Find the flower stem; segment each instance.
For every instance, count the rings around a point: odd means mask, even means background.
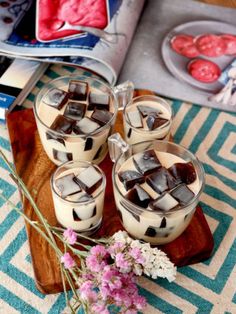
[[[50,229],[45,221],[45,219],[40,211],[31,195],[26,186],[19,176],[17,174],[11,165],[4,153],[0,150],[0,154],[7,165],[8,166],[11,173],[12,174],[19,185],[20,188],[25,196],[29,201],[35,212],[43,225],[49,236],[52,242],[54,242],[56,246],[56,244],[55,240],[50,230]]]

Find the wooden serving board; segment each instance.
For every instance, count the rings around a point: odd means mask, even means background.
[[[42,147],[37,130],[32,109],[26,109],[21,111],[17,111],[9,114],[7,118],[7,122],[16,170],[25,183],[36,202],[42,213],[51,225],[57,225],[50,188],[50,177],[56,167],[48,158]],[[161,249],[165,251],[177,267],[199,262],[211,256],[214,244],[212,235],[200,206],[198,206],[191,223],[184,233],[177,239],[171,243],[161,246]],[[37,288],[44,294],[57,293],[63,291],[59,265],[57,258],[53,250],[41,236],[30,226],[26,224],[36,284]],[[108,236],[119,230],[123,229],[116,211],[113,195],[111,177],[112,163],[108,156],[100,165],[106,174],[107,178],[107,183],[104,213],[104,218],[100,229],[95,236]],[[24,199],[23,206],[25,214],[32,220],[37,220],[36,214],[28,201]],[[119,112],[117,121],[116,130],[122,132],[122,116]]]

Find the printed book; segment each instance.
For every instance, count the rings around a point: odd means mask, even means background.
[[[21,59],[15,59],[4,56],[0,56],[0,120],[4,122],[7,112],[12,110],[16,105],[21,105],[22,103],[46,69],[49,64],[36,61]]]

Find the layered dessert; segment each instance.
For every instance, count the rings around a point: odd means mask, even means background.
[[[114,181],[114,194],[117,208],[119,212],[124,228],[135,238],[149,242],[153,244],[162,244],[170,242],[178,237],[187,227],[195,211],[199,194],[202,188],[202,183],[192,162],[183,159],[172,153],[152,149],[148,149],[143,152],[137,153],[125,160],[115,172],[113,179]]]
[[[125,108],[124,113],[124,125],[125,139],[127,143],[131,145],[143,141],[151,140],[156,139],[168,139],[172,120],[172,111],[170,105],[164,100],[158,97],[152,96],[141,96],[134,99],[132,103],[128,104]]]
[[[107,138],[111,133],[115,121],[116,109],[116,105],[114,97],[108,87],[102,89],[103,85],[93,83],[99,81],[83,81],[67,78],[68,83],[57,81],[59,86],[54,87],[52,83],[50,88],[42,91],[36,102],[35,109],[36,120],[42,144],[49,158],[57,165],[70,160],[83,160],[98,163],[105,157],[107,150]]]
[[[59,167],[52,177],[52,193],[56,217],[59,223],[64,227],[79,231],[90,232],[96,231],[100,225],[102,218],[105,190],[105,184],[106,182],[105,177],[101,170],[96,166],[88,163],[80,162],[70,162],[66,166]]]

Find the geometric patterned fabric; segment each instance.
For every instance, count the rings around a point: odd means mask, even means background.
[[[169,283],[165,279],[151,280],[146,277],[141,277],[139,281],[140,292],[147,298],[148,306],[145,313],[167,313],[176,314],[183,313],[222,314],[236,313],[236,196],[236,114],[207,108],[192,104],[184,103],[178,100],[169,100],[172,104],[175,114],[172,130],[174,141],[186,147],[202,161],[206,174],[206,186],[201,198],[201,205],[214,237],[215,246],[213,256],[204,262],[189,266],[179,268],[176,281]],[[55,295],[42,295],[35,287],[33,273],[24,223],[23,219],[3,201],[0,198],[0,314],[10,313],[8,314],[21,313],[30,314],[47,313],[51,314],[68,313],[63,293]],[[0,158],[0,193],[17,205],[21,206],[18,190],[8,175],[6,166]],[[66,66],[52,65],[33,90],[25,102],[26,107],[32,106],[35,96],[44,83],[60,75],[67,75],[75,70]],[[0,147],[11,161],[12,159],[11,151],[6,126],[0,124]],[[83,74],[90,75],[85,70]]]

